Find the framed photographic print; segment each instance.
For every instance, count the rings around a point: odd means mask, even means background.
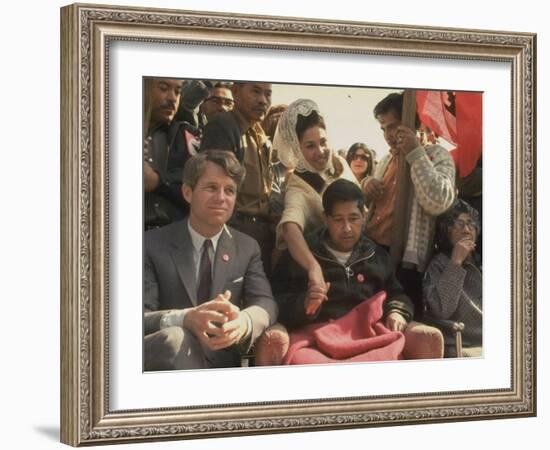
[[[532,416],[536,414],[535,281],[535,140],[536,36],[532,34],[392,25],[104,6],[74,5],[61,8],[62,64],[62,334],[62,396],[61,441],[74,446],[150,440],[177,439],[465,420]],[[470,93],[481,100],[478,137],[483,149],[483,165],[475,163],[483,177],[483,349],[480,357],[403,359],[342,364],[311,364],[152,371],[144,370],[143,285],[146,244],[144,240],[144,143],[149,127],[146,80],[208,81],[203,100],[234,106],[212,90],[218,82],[242,83],[252,81],[271,85],[271,104],[290,104],[300,98],[313,98],[325,117],[327,136],[335,151],[363,141],[382,159],[389,143],[372,111],[377,102],[391,93],[405,92],[410,111],[425,112],[419,105],[430,93],[438,96],[441,112],[452,110],[462,93]],[[450,151],[459,143],[434,122],[427,128]],[[472,228],[462,220],[458,228]],[[190,111],[203,114],[196,104]]]

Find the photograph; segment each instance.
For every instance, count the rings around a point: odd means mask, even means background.
[[[144,326],[144,371],[288,365],[354,363],[412,359],[439,359],[445,357],[482,357],[482,93],[476,92],[285,84],[262,81],[208,80],[150,77],[143,80],[144,279],[143,292]]]

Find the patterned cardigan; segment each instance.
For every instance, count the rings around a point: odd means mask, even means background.
[[[414,191],[411,204],[407,238],[404,253],[402,260],[405,266],[416,267],[418,271],[424,272],[431,256],[436,217],[450,207],[455,199],[455,165],[448,151],[439,145],[418,147],[405,156],[410,166],[410,174]],[[382,180],[389,163],[393,157],[390,152],[378,164],[373,175],[376,178]]]

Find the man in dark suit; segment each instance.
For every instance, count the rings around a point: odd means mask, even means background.
[[[244,176],[244,169],[231,152],[209,151],[192,157],[185,165],[182,192],[190,207],[189,216],[182,221],[145,233],[144,314],[144,370],[160,370],[240,366],[241,353],[248,350],[267,327],[275,322],[278,310],[262,267],[259,245],[251,238],[225,225],[233,213],[238,188]]]

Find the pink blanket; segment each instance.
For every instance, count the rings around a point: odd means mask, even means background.
[[[382,291],[364,301],[344,316],[336,320],[305,326],[290,333],[290,344],[289,349],[282,364],[321,364],[341,362],[353,362],[380,361],[401,359],[405,340],[403,333],[389,331],[382,323],[383,310],[382,305],[386,297],[386,293]]]

